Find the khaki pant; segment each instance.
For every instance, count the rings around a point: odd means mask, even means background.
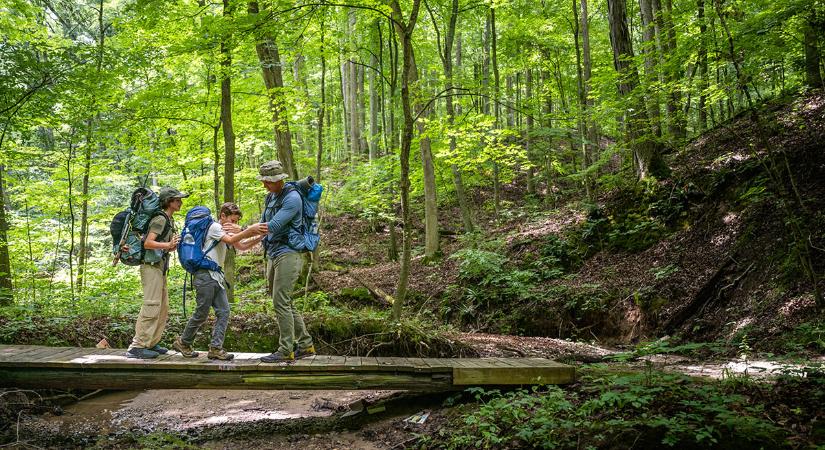
[[[279,333],[278,349],[282,354],[287,355],[293,352],[293,345],[297,342],[299,348],[303,349],[313,345],[312,339],[306,330],[305,324],[301,313],[295,309],[291,294],[303,266],[303,256],[299,253],[290,252],[280,255],[273,259],[267,258],[267,278],[272,290],[273,303],[279,328]]]
[[[167,286],[167,278],[163,271],[161,263],[156,265],[140,264],[140,274],[144,300],[135,327],[135,335],[129,348],[151,348],[159,343],[167,322],[169,309]]]

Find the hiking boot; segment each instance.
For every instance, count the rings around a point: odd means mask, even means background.
[[[211,360],[219,360],[228,361],[234,359],[234,354],[228,353],[222,348],[210,347],[208,353],[207,358]]]
[[[149,350],[154,351],[160,354],[166,354],[168,351],[168,349],[159,345],[160,344],[156,344],[156,345],[150,348],[149,349]]]
[[[308,357],[313,357],[316,355],[316,351],[314,347],[314,345],[309,345],[311,346],[302,349],[298,349],[294,354],[294,358],[296,359],[300,359]]]
[[[261,361],[265,363],[291,362],[295,360],[295,354],[292,352],[285,354],[279,351],[263,357],[262,356]]]
[[[127,358],[138,359],[153,359],[158,357],[159,353],[155,351],[149,349],[134,347],[129,349],[128,349],[125,355]]]
[[[183,356],[189,358],[193,358],[197,357],[199,353],[193,350],[191,346],[183,342],[179,336],[174,342],[172,346],[174,350],[178,351]]]

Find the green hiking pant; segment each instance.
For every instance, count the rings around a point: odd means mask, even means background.
[[[303,266],[303,258],[300,253],[290,252],[278,256],[273,259],[267,259],[267,277],[272,287],[272,296],[280,333],[278,345],[278,351],[287,356],[293,352],[294,345],[297,341],[298,348],[302,349],[313,345],[312,338],[308,333],[301,313],[295,308],[291,295],[294,286]]]

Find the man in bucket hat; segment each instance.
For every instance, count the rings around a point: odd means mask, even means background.
[[[265,363],[282,362],[315,355],[315,350],[312,338],[308,333],[301,313],[295,308],[291,294],[294,285],[301,271],[304,258],[287,244],[290,233],[299,233],[302,225],[303,203],[299,193],[293,189],[285,189],[285,181],[288,177],[280,161],[270,161],[260,166],[258,178],[268,192],[265,201],[265,207],[260,224],[255,225],[261,234],[266,234],[263,243],[267,258],[266,271],[280,332],[277,351],[260,359]]]
[[[153,263],[145,262],[140,265],[141,284],[144,298],[135,328],[135,334],[126,355],[130,358],[151,359],[167,353],[168,349],[161,347],[159,343],[167,322],[169,307],[167,281],[170,253],[175,251],[180,240],[172,217],[175,212],[180,211],[183,199],[190,195],[170,187],[163,187],[158,194],[161,212],[150,220],[143,244],[145,251],[156,251],[162,255],[158,262]]]

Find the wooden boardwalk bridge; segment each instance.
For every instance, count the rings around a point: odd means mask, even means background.
[[[545,359],[535,358],[422,358],[330,356],[320,355],[291,363],[269,364],[260,362],[261,353],[236,353],[235,360],[227,362],[207,360],[204,352],[197,358],[185,358],[173,351],[154,360],[139,360],[126,358],[124,349],[0,345],[0,387],[103,389],[190,388],[205,389],[380,389],[430,391],[462,389],[469,386],[500,386],[573,383],[576,368]]]

